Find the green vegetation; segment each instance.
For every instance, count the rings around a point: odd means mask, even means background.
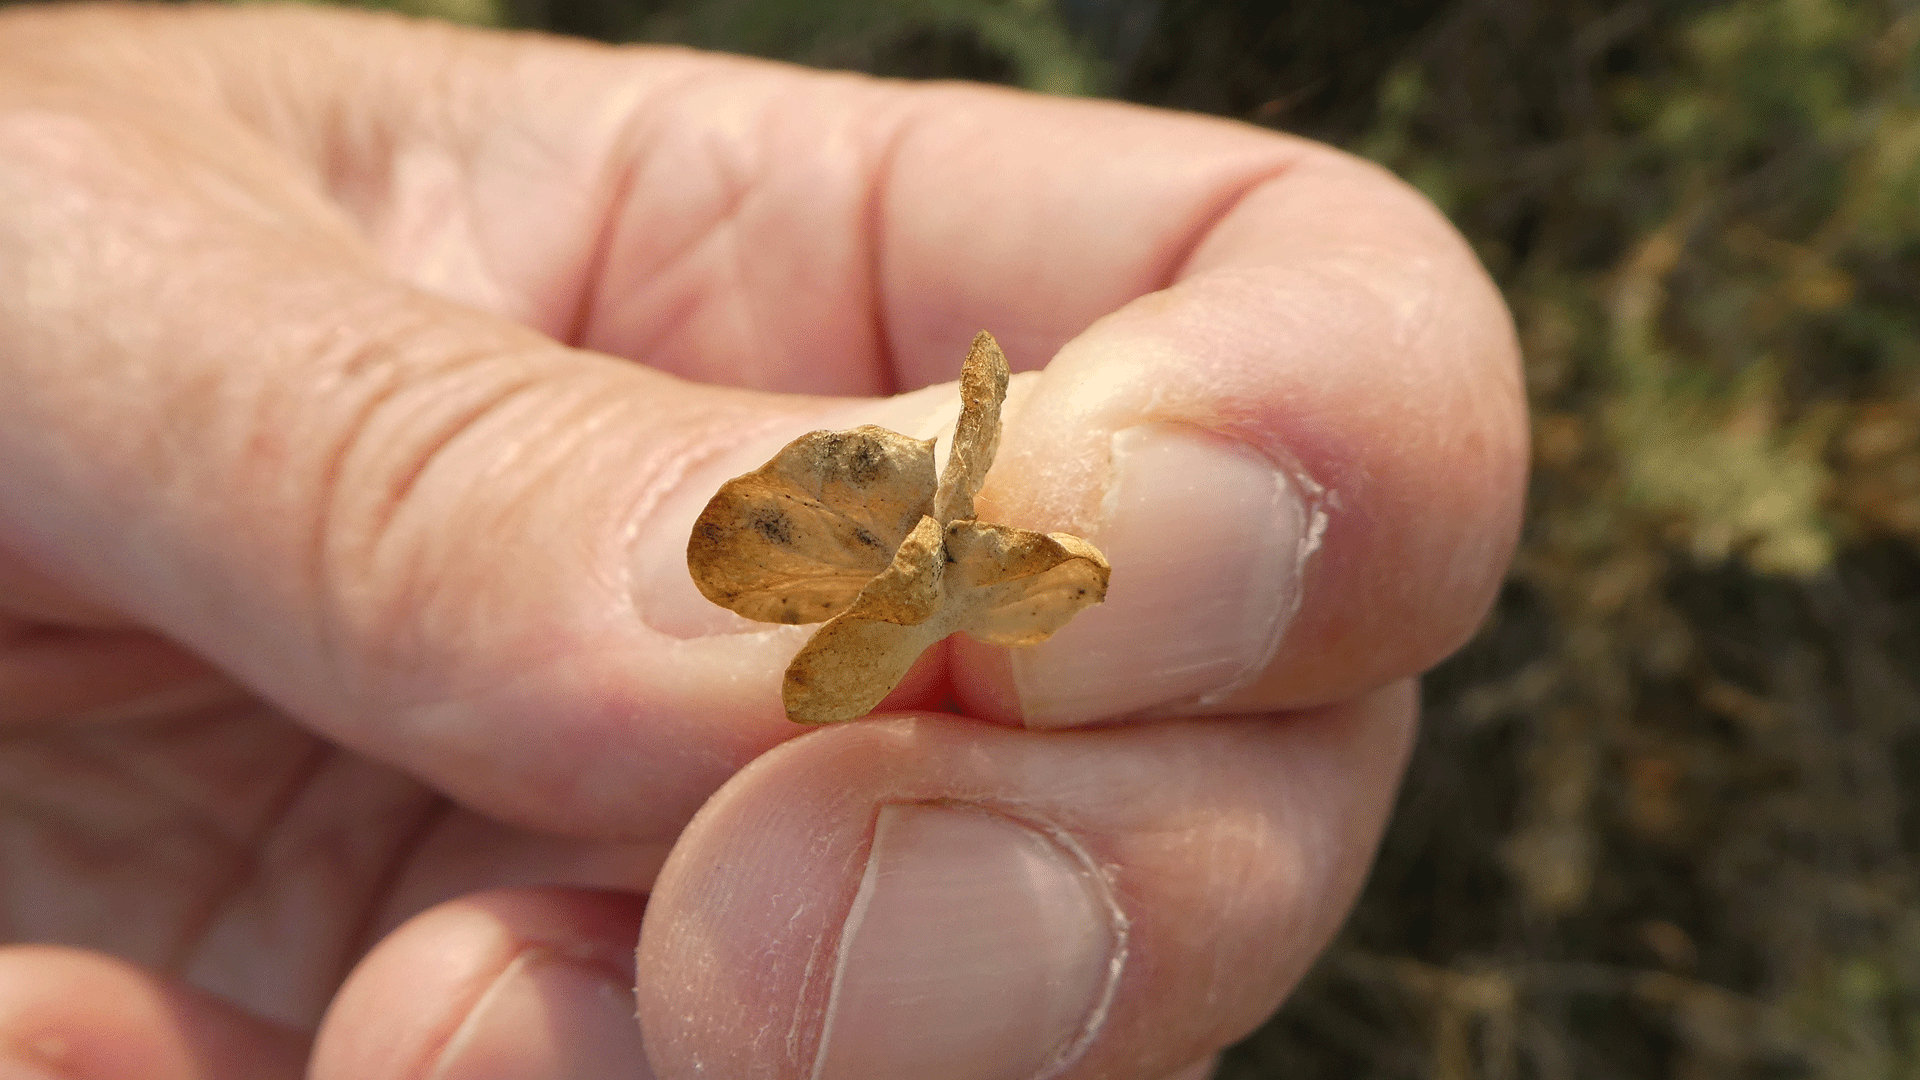
[[[1859,0],[1732,0],[1713,4],[1442,4],[1379,79],[1374,116],[1347,141],[1419,182],[1470,235],[1503,284],[1521,326],[1536,417],[1536,469],[1527,540],[1498,613],[1477,642],[1429,681],[1429,727],[1377,874],[1347,934],[1287,1011],[1236,1055],[1232,1076],[1920,1078],[1920,303],[1920,5]]]
[[[998,66],[991,72],[1002,80],[1048,92],[1082,94],[1100,89],[1101,81],[1093,54],[1072,37],[1046,0],[813,0],[807,3],[767,3],[762,0],[707,0],[703,3],[669,6],[640,21],[638,37],[781,57],[813,65],[907,74],[916,55],[939,61],[941,49],[968,51],[976,65]]]

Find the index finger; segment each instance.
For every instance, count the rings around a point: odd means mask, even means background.
[[[779,718],[778,677],[798,638],[718,624],[685,573],[687,531],[721,480],[752,468],[801,430],[879,422],[904,430],[951,420],[950,392],[853,402],[725,391],[639,370],[606,350],[710,381],[843,392],[917,383],[955,363],[981,325],[1002,333],[1022,367],[1053,361],[1021,384],[980,509],[1014,526],[1084,528],[1113,558],[1113,599],[1045,647],[1011,655],[960,643],[934,654],[897,704],[943,704],[1037,724],[1331,699],[1427,665],[1466,634],[1491,594],[1514,530],[1522,437],[1510,329],[1470,254],[1430,207],[1378,170],[1292,139],[1198,118],[962,87],[912,87],[676,53],[606,49],[289,10],[79,9],[10,12],[7,48],[35,78],[9,81],[8,232],[32,304],[7,310],[21,392],[8,397],[6,519],[14,545],[60,579],[193,648],[330,736],[411,770],[475,806],[545,828],[626,835],[673,828],[744,761],[796,731]],[[86,65],[144,55],[161,86],[122,96],[148,68]],[[499,315],[602,352],[563,348]],[[285,158],[312,153],[318,172],[297,176]],[[248,142],[231,113],[274,138]],[[159,100],[132,117],[105,106]]]
[[[1072,529],[1113,550],[1111,598],[1047,645],[1013,654],[956,641],[945,678],[920,677],[922,704],[953,696],[981,713],[1048,725],[1156,710],[1265,709],[1331,701],[1426,669],[1469,635],[1494,595],[1519,525],[1526,431],[1517,349],[1503,304],[1466,244],[1424,198],[1377,167],[1308,141],[1203,117],[964,85],[906,85],[667,50],[614,50],[554,42],[536,50],[475,39],[442,79],[466,110],[401,111],[385,144],[489,163],[468,185],[475,253],[429,260],[403,241],[435,227],[398,164],[355,201],[398,271],[463,301],[527,318],[580,344],[694,379],[793,392],[872,392],[948,381],[975,330],[995,331],[1017,369],[1046,369],[1016,402],[982,505],[1017,526]],[[665,501],[639,534],[640,565],[664,568],[641,603],[663,625],[700,625],[704,601],[685,583],[680,550],[707,491]],[[499,282],[444,273],[448,264],[493,267]],[[924,421],[925,405],[899,404],[900,427]],[[369,85],[327,85],[357,103]],[[735,474],[759,464],[737,454]]]
[[[742,83],[692,88],[684,115],[711,114],[711,95],[745,96],[756,118],[754,183],[725,224],[753,259],[739,274],[761,352],[715,329],[728,313],[701,308],[686,322],[705,344],[699,373],[820,369],[847,355],[870,356],[891,385],[913,387],[949,379],[970,335],[983,326],[1000,337],[1017,369],[1046,368],[1015,393],[1001,454],[982,498],[983,513],[1025,527],[1079,532],[1106,548],[1115,568],[1109,600],[1043,646],[1010,653],[955,638],[944,680],[927,681],[926,704],[947,693],[975,712],[1047,726],[1166,712],[1244,711],[1323,704],[1425,669],[1465,640],[1492,601],[1518,530],[1525,456],[1524,400],[1512,328],[1500,298],[1464,241],[1423,197],[1375,166],[1315,144],[1236,124],[1115,105],[958,86],[905,87],[755,68]],[[600,291],[621,298],[592,329],[602,347],[633,354],[659,314],[654,235],[669,211],[634,189]],[[684,523],[658,523],[662,561]],[[849,259],[845,237],[865,246],[866,259]]]
[[[360,204],[399,270],[459,299],[530,319],[581,344],[701,381],[789,391],[862,393],[948,381],[974,332],[991,329],[1018,369],[1048,368],[1015,409],[982,505],[1014,524],[1079,532],[1115,550],[1109,605],[1085,615],[1055,642],[1012,655],[957,641],[947,680],[921,678],[927,703],[951,694],[978,712],[1052,725],[1155,710],[1269,709],[1327,702],[1426,669],[1466,638],[1491,602],[1517,534],[1527,438],[1516,345],[1502,302],[1466,244],[1424,198],[1376,167],[1308,141],[1202,117],[963,85],[915,86],[672,51],[517,45],[505,80],[491,42],[450,67],[468,111],[401,111],[396,145],[415,143],[492,165],[469,181],[477,264],[495,269],[498,282],[451,274],[401,240],[433,228],[399,167]],[[679,549],[703,497],[675,499],[643,532],[641,562],[679,576]],[[702,603],[690,587],[666,586],[641,601],[651,611]],[[337,89],[355,100],[369,92],[356,81]]]

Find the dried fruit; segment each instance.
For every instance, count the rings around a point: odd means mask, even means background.
[[[783,698],[788,717],[801,723],[829,723],[861,717],[881,702],[926,648],[958,630],[992,645],[1030,645],[1047,639],[1081,609],[1104,600],[1110,566],[1093,544],[1066,533],[1047,534],[975,520],[974,499],[995,456],[1009,371],[1003,352],[985,331],[975,337],[962,369],[961,412],[947,463],[936,484],[933,443],[871,425],[847,431],[815,431],[794,440],[761,469],[725,483],[696,521],[688,549],[689,572],[705,597],[752,620],[796,624],[826,621],[795,657],[784,675]]]

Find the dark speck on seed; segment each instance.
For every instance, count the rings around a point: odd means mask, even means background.
[[[871,484],[880,477],[884,469],[884,457],[870,440],[861,439],[856,444],[845,462],[846,474],[850,481],[859,485]]]
[[[828,432],[812,449],[813,461],[820,483],[844,482],[863,486],[873,483],[885,470],[884,457],[869,438],[855,432]]]
[[[865,546],[878,549],[882,546],[879,539],[866,529],[856,526],[854,533],[855,540]]]
[[[788,547],[794,540],[791,520],[783,513],[777,510],[763,509],[756,509],[752,512],[749,522],[750,526],[771,542]]]

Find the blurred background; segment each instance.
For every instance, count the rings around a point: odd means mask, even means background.
[[[405,11],[623,40],[673,41],[898,76],[971,78],[1215,113],[1328,140],[1386,164],[1422,187],[1470,238],[1505,290],[1522,332],[1534,409],[1535,469],[1525,543],[1495,615],[1473,644],[1428,679],[1425,734],[1370,887],[1345,932],[1284,1010],[1227,1059],[1228,1080],[1259,1078],[1920,1078],[1920,309],[1920,0],[396,0]]]

